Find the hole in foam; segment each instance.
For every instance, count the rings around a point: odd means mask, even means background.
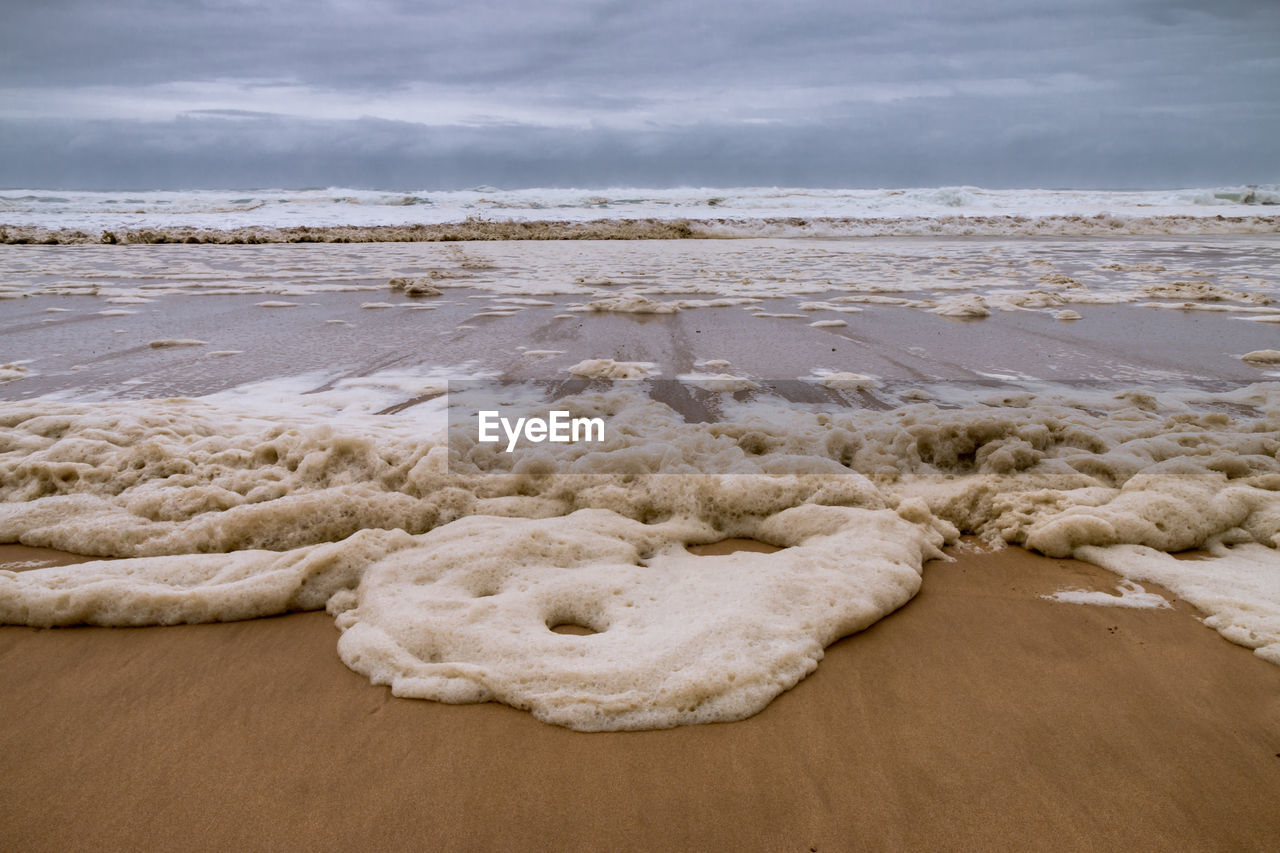
[[[559,622],[548,626],[549,630],[554,633],[565,635],[585,636],[594,635],[600,632],[590,627],[574,622]]]
[[[732,554],[737,552],[774,553],[784,549],[758,540],[746,538],[730,538],[716,542],[693,545],[687,545],[686,550],[697,556],[716,556]]]
[[[564,635],[587,636],[600,633],[607,629],[607,623],[599,618],[585,616],[581,609],[572,606],[567,608],[563,607],[553,609],[547,616],[544,623],[550,632]]]

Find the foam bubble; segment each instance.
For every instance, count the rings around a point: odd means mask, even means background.
[[[973,294],[966,294],[946,298],[938,303],[936,307],[932,308],[931,312],[941,316],[970,319],[988,317],[991,313],[985,301],[981,296]]]
[[[845,390],[867,388],[875,385],[877,380],[871,376],[849,372],[839,372],[822,369],[814,370],[814,374],[817,378],[818,383],[828,388]]]
[[[443,295],[443,291],[428,278],[409,279],[402,277],[394,277],[388,283],[391,289],[403,291],[409,297],[430,297]]]
[[[648,362],[621,362],[605,358],[583,360],[567,369],[570,374],[592,379],[631,380],[648,378],[657,375],[656,363]]]
[[[639,294],[631,294],[590,301],[586,306],[590,311],[603,312],[647,314],[665,314],[674,313],[678,310],[678,306],[670,303],[661,302]]]
[[[14,363],[0,364],[0,383],[5,383],[15,381],[26,378],[34,374],[23,362],[12,362]]]
[[[803,302],[797,306],[798,310],[805,311],[832,311],[842,313],[858,313],[864,309],[855,306],[844,304],[837,304],[833,301],[817,301],[815,302]]]
[[[709,391],[727,393],[731,393],[752,390],[758,387],[756,383],[748,378],[725,373],[713,374],[696,372],[678,375],[678,380],[686,384]]]

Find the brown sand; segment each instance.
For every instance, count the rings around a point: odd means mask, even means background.
[[[1141,611],[1060,604],[1038,597],[1069,585],[1112,590],[1116,578],[1095,567],[1011,550],[928,564],[921,595],[896,614],[831,648],[817,672],[749,721],[652,732],[583,734],[549,726],[501,705],[455,706],[395,698],[344,667],[335,655],[336,628],[322,612],[242,623],[138,629],[0,629],[0,849],[142,848],[701,849],[786,850],[911,849],[1274,849],[1280,825],[1280,670],[1196,623],[1191,609]],[[3,547],[0,560],[30,560],[41,552]]]

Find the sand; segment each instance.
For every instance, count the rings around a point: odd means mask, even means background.
[[[982,555],[960,550],[958,562],[927,564],[923,590],[910,604],[867,630],[832,646],[818,671],[748,721],[650,732],[583,734],[539,723],[527,714],[497,704],[454,706],[396,698],[343,666],[335,651],[337,632],[327,614],[307,613],[241,623],[137,629],[0,629],[0,849],[231,847],[537,849],[1267,849],[1280,831],[1280,670],[1200,625],[1185,602],[1165,611],[1058,604],[1040,597],[1069,586],[1114,591],[1118,578],[1085,563],[1037,557],[1017,549]],[[3,545],[0,560],[32,561],[49,552]]]

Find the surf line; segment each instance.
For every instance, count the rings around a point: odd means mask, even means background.
[[[505,452],[512,453],[521,437],[531,443],[551,442],[555,443],[604,442],[605,426],[603,418],[571,417],[571,412],[564,410],[551,410],[547,418],[535,417],[520,417],[513,420],[501,416],[497,410],[483,410],[478,412],[478,442],[496,443],[502,440],[499,427],[507,440]]]

